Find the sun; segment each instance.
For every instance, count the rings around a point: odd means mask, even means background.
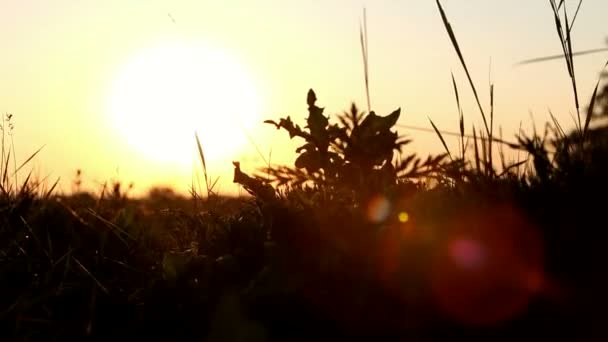
[[[246,132],[258,121],[260,102],[252,79],[243,65],[224,51],[206,45],[180,42],[160,45],[145,49],[128,61],[118,73],[110,93],[109,106],[113,124],[123,140],[148,160],[172,165],[191,166],[196,155],[195,131],[199,137],[208,163],[229,160],[248,141]]]

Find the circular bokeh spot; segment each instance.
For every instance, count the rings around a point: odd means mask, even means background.
[[[520,212],[509,206],[499,206],[483,212],[478,211],[454,221],[452,226],[448,228],[448,236],[444,243],[438,247],[438,252],[433,263],[431,279],[432,289],[438,308],[445,314],[455,320],[468,325],[489,325],[509,320],[524,312],[531,298],[542,290],[543,280],[543,252],[540,236]]]
[[[367,219],[371,222],[376,223],[380,223],[385,221],[388,217],[390,213],[391,208],[391,204],[389,200],[385,197],[381,195],[374,196],[368,203],[366,213]]]

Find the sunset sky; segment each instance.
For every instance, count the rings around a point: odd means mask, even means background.
[[[169,185],[186,193],[196,165],[194,131],[198,130],[209,158],[209,173],[220,176],[220,190],[234,192],[231,160],[239,160],[248,173],[263,165],[247,134],[266,156],[272,150],[272,163],[291,163],[294,155],[287,134],[261,122],[289,115],[301,123],[306,114],[306,92],[313,87],[327,115],[346,110],[352,101],[365,108],[365,93],[358,29],[364,6],[367,10],[371,99],[373,110],[384,115],[401,106],[403,124],[429,127],[428,116],[443,130],[457,131],[458,120],[450,73],[454,72],[463,99],[467,129],[482,122],[464,74],[444,28],[435,1],[427,0],[189,0],[3,0],[0,5],[0,113],[14,113],[14,141],[19,162],[44,144],[45,147],[31,165],[39,177],[61,178],[61,189],[69,192],[76,169],[82,169],[86,186],[97,190],[100,183],[114,179],[134,183],[139,194],[152,185]],[[519,60],[561,53],[548,0],[531,1],[443,0],[445,10],[457,36],[484,105],[488,105],[489,68],[495,87],[496,123],[502,126],[505,138],[512,139],[521,121],[525,129],[531,129],[530,111],[540,127],[548,118],[547,109],[551,108],[563,125],[572,128],[573,99],[565,64],[561,61],[514,67]],[[574,50],[604,47],[608,31],[606,24],[607,0],[585,0],[574,30]],[[608,53],[576,58],[577,75],[582,102],[586,105]],[[423,153],[443,151],[436,135],[403,130],[399,132],[415,137],[414,148]],[[239,112],[238,126],[225,120],[225,114]],[[566,1],[573,10],[578,1]]]

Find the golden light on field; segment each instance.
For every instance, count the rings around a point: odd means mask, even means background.
[[[258,121],[259,101],[253,81],[241,64],[231,56],[219,49],[215,49],[203,44],[181,42],[158,45],[142,51],[127,62],[117,75],[110,95],[109,106],[113,123],[123,139],[148,160],[176,166],[191,166],[196,155],[195,130],[201,139],[207,162],[229,160],[247,141],[245,131]]]

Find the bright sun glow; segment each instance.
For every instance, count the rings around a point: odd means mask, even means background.
[[[196,146],[194,135],[196,130],[201,140],[207,162],[230,160],[247,141],[245,132],[258,120],[259,101],[253,82],[240,64],[222,51],[202,45],[186,44],[167,44],[143,51],[126,64],[117,76],[110,98],[110,110],[115,125],[123,137],[145,157],[158,162],[188,166],[194,161]]]

